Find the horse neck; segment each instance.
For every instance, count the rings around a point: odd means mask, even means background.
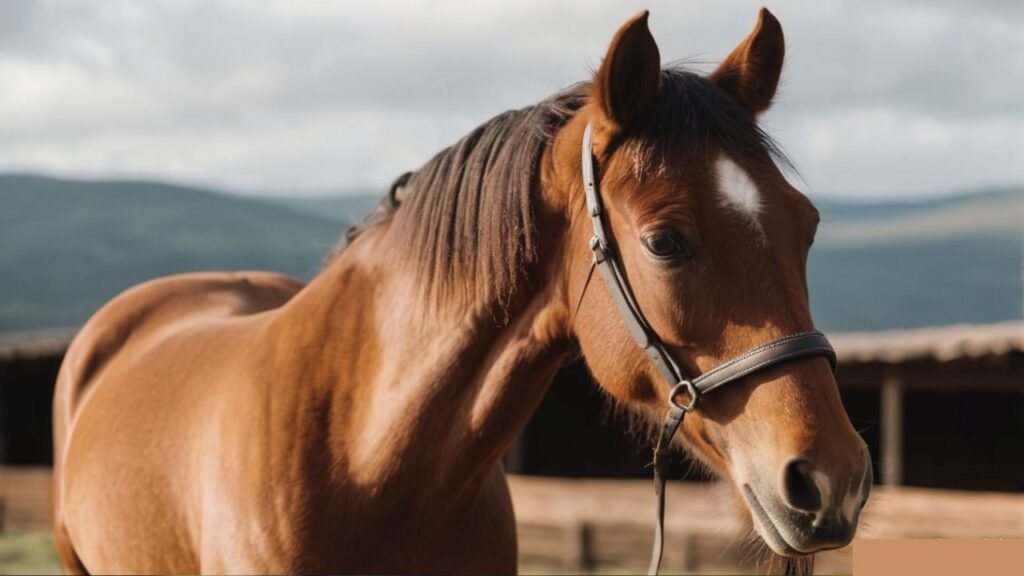
[[[573,348],[568,329],[568,314],[557,239],[540,252],[549,258],[516,295],[508,310],[508,321],[499,325],[490,302],[460,311],[432,311],[414,298],[409,276],[393,268],[384,224],[361,237],[324,270],[289,306],[298,334],[280,337],[291,348],[325,351],[326,357],[314,378],[324,393],[309,396],[331,404],[326,437],[332,456],[331,470],[340,472],[340,481],[365,485],[375,491],[394,494],[395,487],[415,487],[423,497],[441,490],[463,490],[486,478],[540,402],[556,372]],[[308,358],[294,358],[310,371]]]

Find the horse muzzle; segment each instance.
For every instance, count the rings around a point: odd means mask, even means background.
[[[760,483],[755,480],[742,484],[742,493],[751,514],[756,531],[773,551],[783,556],[800,556],[842,547],[850,543],[855,535],[860,515],[869,495],[873,474],[870,459],[865,449],[864,466],[854,480],[837,485],[814,467],[814,463],[805,457],[795,458],[786,463],[779,482]]]

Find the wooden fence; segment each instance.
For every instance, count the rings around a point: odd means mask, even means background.
[[[521,570],[526,573],[576,572],[635,573],[645,569],[652,539],[653,506],[652,487],[647,481],[575,479],[511,476],[509,480],[517,514]],[[859,538],[1024,538],[1024,494],[988,493],[876,486],[862,518]],[[728,486],[677,482],[669,486],[664,572],[749,573],[757,569],[751,546],[745,545],[744,525]],[[0,499],[3,503],[0,527],[14,531],[49,530],[49,468],[0,468]],[[848,548],[819,555],[815,570],[820,573],[851,573],[851,552]]]
[[[653,499],[651,482],[630,480],[565,479],[513,476],[509,477],[519,528],[521,564],[524,572],[640,572],[645,570],[653,537]],[[864,538],[980,538],[995,537],[1024,538],[1024,494],[970,492],[875,486],[857,536]],[[667,496],[665,572],[748,573],[758,570],[753,548],[746,543],[746,529],[728,486],[676,482],[669,486]],[[852,557],[850,547],[818,555],[816,566],[817,573],[850,573]]]

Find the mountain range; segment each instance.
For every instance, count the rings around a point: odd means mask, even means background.
[[[0,333],[78,327],[103,303],[127,287],[157,276],[196,270],[265,269],[308,279],[317,274],[324,258],[348,226],[368,213],[383,191],[316,197],[254,197],[145,181],[76,181],[21,174],[0,175]],[[832,331],[873,330],[969,322],[992,322],[1022,317],[1022,273],[1024,225],[1024,190],[988,190],[919,201],[857,203],[815,199],[824,219],[807,265],[813,312],[819,328]]]

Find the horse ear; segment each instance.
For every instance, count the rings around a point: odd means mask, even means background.
[[[758,114],[768,109],[775,94],[781,74],[785,52],[783,31],[779,21],[765,8],[761,8],[757,25],[745,40],[728,56],[711,76],[712,81],[725,91],[730,94],[743,106],[753,114]]]
[[[644,10],[623,24],[617,32],[594,79],[594,99],[603,115],[607,125],[612,131],[625,131],[656,98],[660,82],[660,54],[656,43],[648,27],[648,11]]]

